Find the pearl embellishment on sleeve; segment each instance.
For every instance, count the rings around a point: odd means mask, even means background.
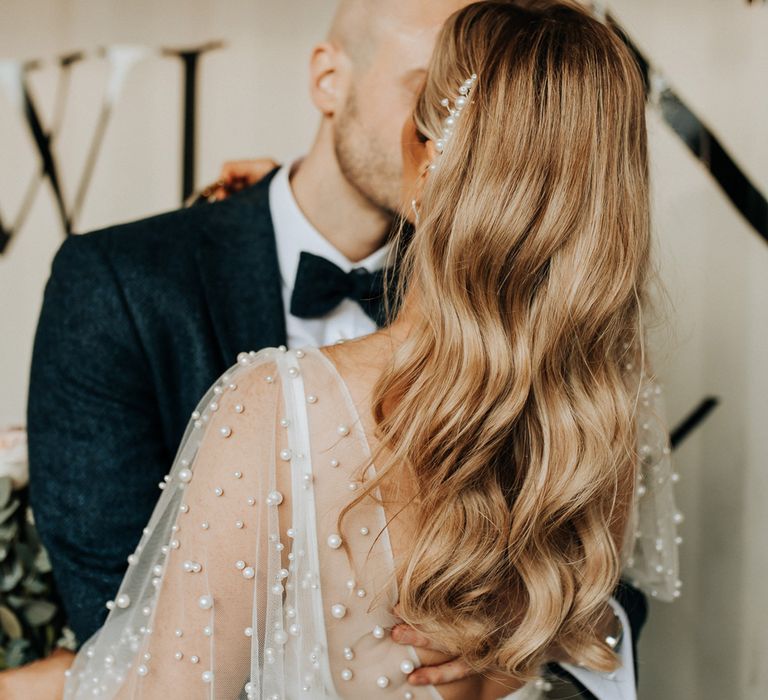
[[[331,615],[337,619],[341,619],[345,616],[347,612],[347,608],[342,604],[338,603],[331,606]]]

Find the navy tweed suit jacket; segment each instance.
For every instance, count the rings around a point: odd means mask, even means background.
[[[159,496],[158,484],[169,469],[192,410],[213,381],[236,361],[237,352],[285,344],[284,311],[268,191],[272,175],[223,202],[185,209],[66,239],[54,258],[34,342],[27,415],[29,438],[30,494],[40,536],[51,557],[54,575],[70,624],[81,644],[101,626],[106,614],[104,604],[116,594],[127,564]]]

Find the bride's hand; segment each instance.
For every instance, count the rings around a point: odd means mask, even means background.
[[[459,656],[445,662],[432,665],[421,666],[408,675],[408,682],[413,685],[434,685],[452,682],[466,678],[474,673],[469,667]],[[392,628],[391,637],[396,643],[429,650],[436,652],[445,653],[437,645],[415,629],[401,622]]]
[[[270,158],[259,158],[228,161],[223,164],[217,181],[207,186],[195,197],[195,201],[201,200],[210,202],[222,200],[239,191],[257,182],[279,165],[276,161]]]

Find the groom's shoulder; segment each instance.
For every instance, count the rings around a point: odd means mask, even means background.
[[[207,240],[225,244],[230,241],[236,241],[246,231],[251,231],[256,239],[261,235],[272,235],[268,196],[268,183],[266,179],[220,202],[199,204],[100,229],[70,237],[67,242],[69,248],[76,248],[87,256],[89,252],[108,257],[114,265],[130,264],[145,260],[154,260],[166,264],[172,261],[195,256],[200,246]]]

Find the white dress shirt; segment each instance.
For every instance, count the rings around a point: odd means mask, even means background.
[[[385,264],[391,245],[385,245],[361,261],[353,263],[329,242],[307,219],[296,202],[290,183],[290,175],[293,165],[286,165],[279,170],[270,184],[269,195],[270,208],[275,234],[286,321],[287,343],[289,348],[330,345],[343,340],[357,338],[374,332],[377,328],[376,324],[362,309],[359,304],[350,299],[345,299],[334,310],[320,318],[306,320],[290,314],[290,302],[298,269],[300,253],[304,251],[323,257],[347,273],[354,267],[363,267],[371,272],[381,269]]]

